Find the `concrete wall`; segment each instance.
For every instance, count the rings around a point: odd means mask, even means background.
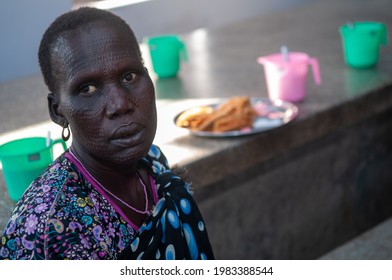
[[[298,4],[316,0],[231,0],[152,0],[146,2],[110,9],[125,19],[133,28],[139,40],[146,36],[162,33],[184,33],[198,28],[216,26],[253,16],[271,12]],[[0,63],[0,82],[39,73],[37,54],[39,42],[45,29],[57,16],[72,8],[72,0],[13,0],[3,3],[0,12],[0,36],[1,40]]]
[[[2,1],[0,11],[0,36],[1,40],[0,47],[0,82],[17,78],[39,72],[38,60],[37,55],[39,43],[45,30],[52,21],[60,14],[71,9],[72,5],[72,0],[33,0],[13,0],[11,1]]]
[[[115,13],[121,16],[128,22],[135,32],[140,41],[144,36],[166,33],[183,33],[200,28],[218,26],[237,21],[254,16],[261,15],[290,7],[315,0],[230,0],[154,0],[133,5],[110,9]]]
[[[272,161],[256,166],[241,174],[228,177],[222,182],[196,190],[195,194],[206,223],[212,245],[217,259],[315,259],[379,223],[392,215],[392,206],[390,202],[392,197],[392,173],[390,169],[392,162],[392,111],[390,110],[377,116],[352,126],[337,131],[302,147],[276,158]]]

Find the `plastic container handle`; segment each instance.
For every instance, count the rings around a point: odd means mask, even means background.
[[[381,26],[382,28],[380,42],[381,45],[387,45],[388,41],[387,34],[387,29],[386,25],[382,24]]]
[[[321,83],[321,78],[320,73],[318,60],[317,59],[312,57],[312,58],[309,59],[309,64],[312,66],[313,74],[314,81],[316,85],[320,85]]]
[[[56,144],[61,143],[64,150],[65,152],[67,149],[67,147],[65,141],[61,139],[55,139],[57,140],[53,140],[51,143],[51,147],[52,147]]]
[[[264,66],[265,62],[265,61],[264,57],[259,57],[258,59],[257,57],[257,62],[262,65]]]
[[[181,57],[183,61],[188,61],[188,57],[187,48],[185,44],[182,40],[179,39],[180,49]]]

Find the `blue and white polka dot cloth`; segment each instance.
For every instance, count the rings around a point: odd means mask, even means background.
[[[121,254],[120,259],[194,259],[192,260],[214,259],[213,252],[208,237],[207,231],[202,217],[189,189],[189,185],[171,171],[168,166],[166,159],[158,147],[152,146],[147,157],[143,160],[143,167],[147,169],[153,177],[157,186],[159,200],[150,216],[142,226],[132,242]]]

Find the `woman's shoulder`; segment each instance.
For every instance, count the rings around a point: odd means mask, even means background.
[[[68,161],[63,154],[55,160],[32,182],[16,205],[14,212],[20,212],[26,208],[33,208],[39,204],[43,204],[48,205],[55,200],[55,198],[58,194],[65,183],[72,176],[72,169]],[[42,211],[38,211],[39,214]]]
[[[31,258],[33,250],[37,250],[33,254],[38,258],[39,252],[44,253],[40,247],[44,242],[37,243],[38,239],[46,238],[47,235],[48,225],[53,224],[54,228],[61,226],[61,219],[67,219],[66,213],[67,209],[63,209],[64,201],[69,198],[67,189],[72,188],[70,181],[77,179],[77,173],[73,170],[72,166],[63,154],[62,155],[51,164],[31,184],[17,204],[3,232],[3,236],[0,247],[4,247],[0,251],[0,258],[10,258],[12,259]]]
[[[91,185],[89,185],[75,166],[67,157],[65,152],[49,165],[31,184],[17,204],[14,212],[26,207],[35,208],[39,205],[44,205],[51,209],[52,212],[58,208],[62,208],[67,202],[73,201],[75,197],[87,197],[91,191]]]
[[[51,163],[31,184],[24,194],[19,203],[27,204],[30,200],[35,201],[37,197],[42,196],[47,198],[50,196],[56,195],[61,189],[69,178],[76,176],[71,164],[63,154]]]
[[[150,149],[146,157],[143,158],[141,162],[148,170],[156,175],[158,175],[168,170],[169,170],[170,167],[165,155],[159,147],[153,144],[150,148]]]

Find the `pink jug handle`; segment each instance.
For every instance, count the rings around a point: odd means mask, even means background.
[[[318,60],[317,59],[312,57],[309,60],[310,65],[312,66],[313,74],[314,81],[316,85],[320,85],[321,83],[321,78],[320,73]]]
[[[257,60],[258,63],[262,65],[264,65],[265,61],[264,57],[258,57]]]

